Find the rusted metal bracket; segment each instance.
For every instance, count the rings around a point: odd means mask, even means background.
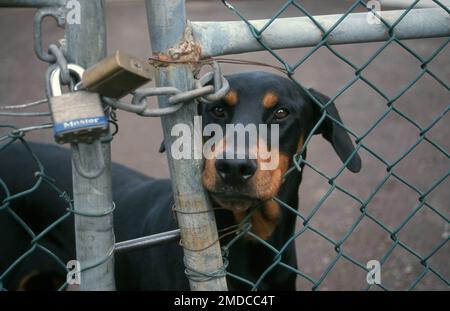
[[[183,37],[181,42],[175,46],[167,50],[167,53],[161,53],[161,52],[153,54],[153,57],[149,61],[153,66],[158,67],[166,67],[174,63],[190,64],[195,66],[199,63],[201,56],[201,52],[202,50],[200,45],[194,41],[193,32],[192,28],[189,23],[185,29]]]

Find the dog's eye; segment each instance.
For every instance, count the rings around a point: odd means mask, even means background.
[[[215,117],[219,118],[223,118],[225,116],[225,112],[223,107],[219,106],[217,106],[212,109],[212,113]]]
[[[274,115],[274,119],[277,120],[282,120],[286,118],[289,114],[289,112],[288,110],[284,108],[279,108],[281,109],[277,109]]]

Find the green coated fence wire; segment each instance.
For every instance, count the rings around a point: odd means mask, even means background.
[[[7,185],[0,176],[0,187],[3,199],[0,203],[0,212],[5,211],[27,234],[30,238],[30,244],[28,249],[20,256],[5,270],[0,272],[0,291],[8,289],[3,286],[4,281],[13,270],[36,251],[41,251],[54,260],[55,264],[69,272],[64,262],[49,248],[40,243],[45,236],[62,222],[71,217],[71,213],[67,211],[59,218],[53,221],[46,229],[39,233],[35,233],[30,227],[11,207],[11,202],[25,197],[37,191],[44,184],[50,186],[57,196],[67,203],[67,210],[74,208],[72,200],[66,192],[58,187],[56,181],[50,176],[46,175],[45,168],[24,138],[25,133],[19,130],[15,126],[9,125],[0,125],[0,129],[7,129],[11,130],[5,135],[6,141],[0,145],[0,152],[2,152],[14,143],[21,143],[25,149],[29,154],[29,160],[34,162],[38,169],[34,176],[36,180],[34,184],[30,188],[17,193],[11,193]],[[59,289],[64,290],[67,286],[66,282],[61,285]],[[7,217],[4,213],[2,216]]]

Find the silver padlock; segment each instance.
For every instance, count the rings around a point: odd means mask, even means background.
[[[61,144],[68,143],[90,143],[104,135],[108,132],[108,119],[105,115],[99,94],[86,91],[78,91],[62,94],[62,90],[60,80],[60,70],[58,66],[50,75],[49,96],[49,104],[54,125],[54,134],[56,142]],[[76,75],[80,81],[84,72],[83,68],[74,64],[68,64],[68,68],[72,74]]]

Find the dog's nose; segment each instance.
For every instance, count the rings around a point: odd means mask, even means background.
[[[217,159],[215,162],[215,166],[218,173],[225,183],[232,185],[235,184],[242,184],[249,180],[255,173],[257,169],[257,164],[256,160],[250,159]]]

